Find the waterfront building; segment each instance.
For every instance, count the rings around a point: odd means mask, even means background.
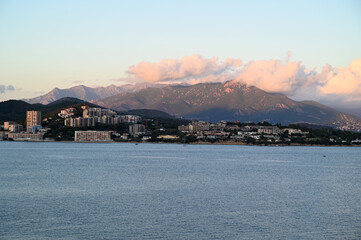
[[[26,133],[22,132],[24,133],[9,133],[7,138],[20,141],[38,141],[43,140],[43,134],[41,133]]]
[[[26,125],[27,129],[28,127],[41,125],[41,112],[39,111],[27,111]]]
[[[98,141],[96,142],[103,141],[111,141],[111,132],[109,131],[75,131],[74,139],[75,141],[84,142],[93,142]]]

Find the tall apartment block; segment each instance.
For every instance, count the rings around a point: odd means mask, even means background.
[[[145,134],[146,131],[145,126],[146,125],[140,124],[132,124],[134,125],[129,125],[129,133],[132,135],[136,136],[141,134]]]
[[[41,112],[39,111],[27,111],[26,125],[27,129],[28,127],[37,126],[41,125]]]

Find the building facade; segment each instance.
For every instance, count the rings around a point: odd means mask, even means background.
[[[146,128],[145,130],[145,125],[141,124],[131,124],[133,125],[129,125],[129,134],[133,135],[134,136],[140,135],[141,134],[145,134]]]
[[[28,127],[37,126],[41,125],[41,112],[39,111],[27,111],[26,125],[27,129]]]
[[[92,142],[111,141],[111,132],[109,131],[75,131],[74,139],[75,141],[84,142]]]
[[[38,134],[28,133],[9,133],[8,136],[9,139],[17,140],[22,141],[38,141],[43,140],[43,134],[39,133]]]

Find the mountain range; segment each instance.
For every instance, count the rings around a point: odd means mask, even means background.
[[[349,114],[345,114],[326,106],[313,101],[309,101],[297,102],[281,94],[275,93],[269,93],[252,86],[249,87],[238,81],[229,81],[225,83],[204,83],[188,86],[168,86],[161,88],[147,88],[137,92],[120,94],[94,102],[100,105],[120,111],[132,109],[155,109],[166,112],[175,116],[179,117],[216,122],[222,120],[239,121],[243,122],[247,121],[258,122],[267,121],[271,123],[276,123],[287,124],[301,122],[331,126],[337,128],[357,131],[361,130],[361,118]]]
[[[160,87],[164,87],[164,84],[144,83],[139,83],[135,84],[128,84],[119,86],[111,85],[104,87],[97,87],[93,88],[82,85],[80,85],[67,89],[63,89],[55,88],[48,93],[45,94],[38,97],[33,98],[29,99],[25,99],[23,100],[31,104],[38,103],[45,104],[45,105],[65,97],[70,97],[80,99],[85,101],[89,101],[106,98],[112,96],[122,93],[131,92],[136,92],[146,88],[153,87],[153,88]]]
[[[340,129],[356,131],[361,131],[361,118],[351,114],[345,114],[334,109],[313,101],[306,101],[298,102],[291,99],[282,94],[266,92],[258,88],[252,86],[248,86],[238,81],[233,80],[223,83],[203,83],[192,85],[167,85],[148,83],[140,83],[133,85],[113,86],[94,88],[90,88],[82,85],[67,89],[55,89],[45,95],[35,98],[26,100],[31,103],[41,103],[46,104],[62,97],[74,97],[94,103],[98,105],[120,111],[139,109],[150,109],[159,110],[178,117],[216,122],[223,120],[239,121],[243,122],[247,121],[258,122],[267,121],[271,123],[279,123],[283,124],[298,123],[302,122],[307,123],[331,126]]]

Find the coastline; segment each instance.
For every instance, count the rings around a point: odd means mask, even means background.
[[[14,141],[2,140],[4,141],[0,141],[1,142],[24,142],[41,143],[45,142],[58,143],[105,143],[103,144],[112,143],[119,143],[119,144],[123,143],[146,144],[168,144],[191,145],[227,145],[252,146],[275,147],[286,147],[290,146],[295,147],[347,147],[361,147],[361,144],[355,145],[356,144],[344,145],[337,144],[333,145],[315,144],[309,144],[291,143],[287,144],[281,143],[254,144],[249,144],[241,142],[227,141],[221,141],[212,143],[210,142],[194,142],[190,143],[168,142],[146,142],[128,141],[124,142],[118,141],[66,141],[44,140],[12,140]]]

